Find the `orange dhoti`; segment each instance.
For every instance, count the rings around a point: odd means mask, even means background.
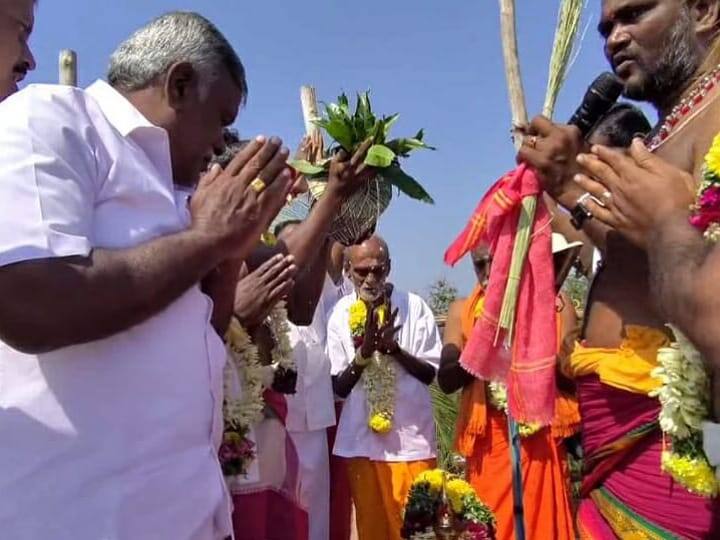
[[[423,471],[435,468],[436,464],[435,459],[409,462],[390,462],[372,461],[366,458],[348,458],[347,468],[353,500],[355,504],[358,535],[360,540],[401,540],[402,512],[413,480]]]
[[[569,493],[569,483],[565,452],[562,441],[554,438],[550,428],[544,428],[540,432],[521,439],[521,461],[525,533],[529,540],[536,539],[571,540],[575,538]],[[488,422],[483,436],[476,438],[474,452],[467,459],[468,481],[472,484],[481,500],[485,502],[494,513],[497,521],[497,540],[514,540],[512,474],[507,421],[504,413],[488,407]]]
[[[552,425],[521,439],[521,461],[525,535],[528,540],[573,540],[575,536],[569,492],[570,488],[569,472],[562,438],[572,435],[580,421],[576,400],[560,395],[556,398],[555,417]],[[466,458],[468,479],[475,489],[479,497],[494,512],[497,522],[497,540],[515,540],[512,480],[512,465],[506,414],[488,405],[486,399],[486,382],[476,379],[463,390],[457,429],[456,448]],[[467,301],[463,316],[463,333],[467,336],[482,307],[482,289],[478,288]]]

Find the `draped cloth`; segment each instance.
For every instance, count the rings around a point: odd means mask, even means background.
[[[555,392],[555,355],[557,351],[555,307],[554,272],[552,261],[550,215],[541,197],[538,198],[528,255],[521,275],[511,347],[506,346],[506,332],[499,327],[500,314],[508,279],[522,201],[525,197],[537,196],[541,193],[540,184],[535,173],[523,164],[497,182],[482,199],[464,230],[447,250],[445,256],[446,263],[453,265],[468,252],[481,244],[487,244],[493,259],[484,304],[483,314],[476,323],[461,356],[461,364],[470,373],[479,378],[505,382],[508,388],[509,409],[514,418],[521,422],[548,425],[552,422]]]
[[[578,529],[581,538],[600,540],[619,538],[669,539],[674,538],[704,539],[717,538],[720,509],[717,499],[710,499],[694,495],[661,470],[663,440],[658,421],[660,406],[658,400],[646,394],[660,383],[649,374],[657,364],[657,350],[669,344],[668,338],[660,330],[629,326],[626,330],[626,337],[618,349],[588,348],[578,344],[566,368],[576,381],[579,394],[585,467],[581,501],[578,516]]]
[[[576,402],[571,398],[557,394],[556,419],[551,428],[546,427],[536,434],[521,439],[521,463],[526,536],[530,540],[543,540],[547,538],[571,540],[575,537],[569,495],[569,472],[562,438],[571,435],[579,426],[579,416]],[[456,448],[466,458],[468,478],[480,497],[495,514],[497,522],[497,539],[502,540],[514,540],[512,474],[507,419],[504,413],[486,405],[486,382],[475,378],[463,391],[456,433]],[[462,317],[463,336],[472,332],[474,320],[482,314],[483,290],[479,286],[464,303]]]
[[[231,487],[233,506],[233,527],[236,540],[308,540],[308,516],[306,510],[300,504],[298,457],[291,439],[285,427],[287,408],[284,396],[271,390],[266,390],[264,395],[266,404],[271,413],[255,427],[257,454],[261,478],[256,482]]]

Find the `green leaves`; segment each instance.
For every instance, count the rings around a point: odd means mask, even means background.
[[[424,188],[413,178],[401,170],[399,166],[395,164],[381,171],[381,175],[401,192],[414,199],[430,204],[434,204],[434,201]]]
[[[418,149],[434,149],[423,141],[424,133],[421,129],[413,138],[399,138],[388,141],[390,131],[399,118],[399,114],[377,117],[373,112],[368,92],[359,92],[357,96],[354,111],[351,111],[349,99],[344,93],[339,96],[336,103],[324,104],[325,116],[314,123],[326,132],[336,144],[335,149],[338,145],[352,155],[365,140],[371,139],[373,144],[368,151],[364,163],[380,170],[381,177],[411,198],[433,204],[433,199],[417,181],[402,171],[398,159],[408,157],[411,152]],[[317,177],[327,173],[328,161],[315,164],[302,160],[290,162],[290,165],[302,174]]]
[[[369,147],[364,163],[370,166],[384,169],[390,166],[395,159],[396,155],[391,149],[386,146],[379,144]]]
[[[311,163],[306,160],[292,160],[288,162],[290,166],[301,174],[311,176],[320,174],[326,172],[326,168],[320,165],[316,165]]]
[[[435,150],[436,148],[428,145],[423,141],[424,133],[421,129],[414,138],[403,138],[395,139],[386,143],[387,146],[395,152],[398,156],[407,157],[411,151],[418,149],[422,149]]]

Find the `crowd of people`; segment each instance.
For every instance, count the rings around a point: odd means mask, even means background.
[[[537,117],[526,127],[517,160],[535,169],[544,189],[543,202],[551,213],[557,337],[555,413],[551,424],[517,424],[508,416],[507,389],[501,382],[481,380],[463,368],[463,350],[483,310],[494,246],[476,245],[470,255],[478,282],[470,295],[451,304],[442,334],[426,301],[391,282],[391,247],[371,228],[347,246],[330,234],[341,207],[377,173],[364,162],[371,140],[353,154],[340,150],[332,156],[326,188],[302,220],[280,218],[285,203],[307,190],[307,181],[287,164],[292,151],[277,137],[262,135],[242,141],[230,129],[249,92],[243,63],[213,23],[193,12],[172,12],[154,19],[120,44],[110,58],[107,77],[84,89],[55,85],[17,86],[36,63],[28,45],[37,6],[34,0],[4,0],[0,5],[0,396],[0,536],[13,540],[153,539],[400,540],[406,497],[415,478],[437,466],[437,444],[430,385],[460,396],[454,449],[463,459],[465,476],[495,516],[497,539],[720,538],[719,478],[712,467],[720,465],[719,389],[720,385],[720,263],[720,186],[720,120],[720,0],[602,0],[599,27],[608,59],[628,98],[655,107],[660,122],[653,128],[640,110],[626,102],[614,105],[585,138],[577,128]],[[674,395],[665,387],[683,377],[661,359],[678,351],[673,342],[689,343],[702,361],[682,364],[698,371]],[[585,303],[579,307],[562,288],[572,268],[593,280]],[[305,138],[297,152],[307,157],[322,151],[317,138]],[[573,492],[570,460],[582,462],[581,485]],[[701,435],[683,438],[680,424]],[[683,448],[689,462],[673,461]]]

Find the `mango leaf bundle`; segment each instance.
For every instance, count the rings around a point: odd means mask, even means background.
[[[422,129],[414,137],[389,139],[389,131],[400,115],[376,117],[372,110],[368,92],[358,93],[355,111],[351,111],[349,100],[345,94],[340,95],[336,103],[325,104],[325,116],[313,122],[325,131],[334,142],[329,154],[342,148],[351,155],[368,139],[372,139],[373,143],[367,153],[365,163],[378,169],[378,182],[394,186],[401,192],[414,199],[432,204],[434,201],[422,185],[400,168],[400,158],[406,158],[416,149],[435,149],[423,142],[424,134]],[[311,180],[326,181],[331,158],[326,157],[313,164],[305,160],[290,161],[290,165]],[[382,190],[387,186],[378,186]]]

